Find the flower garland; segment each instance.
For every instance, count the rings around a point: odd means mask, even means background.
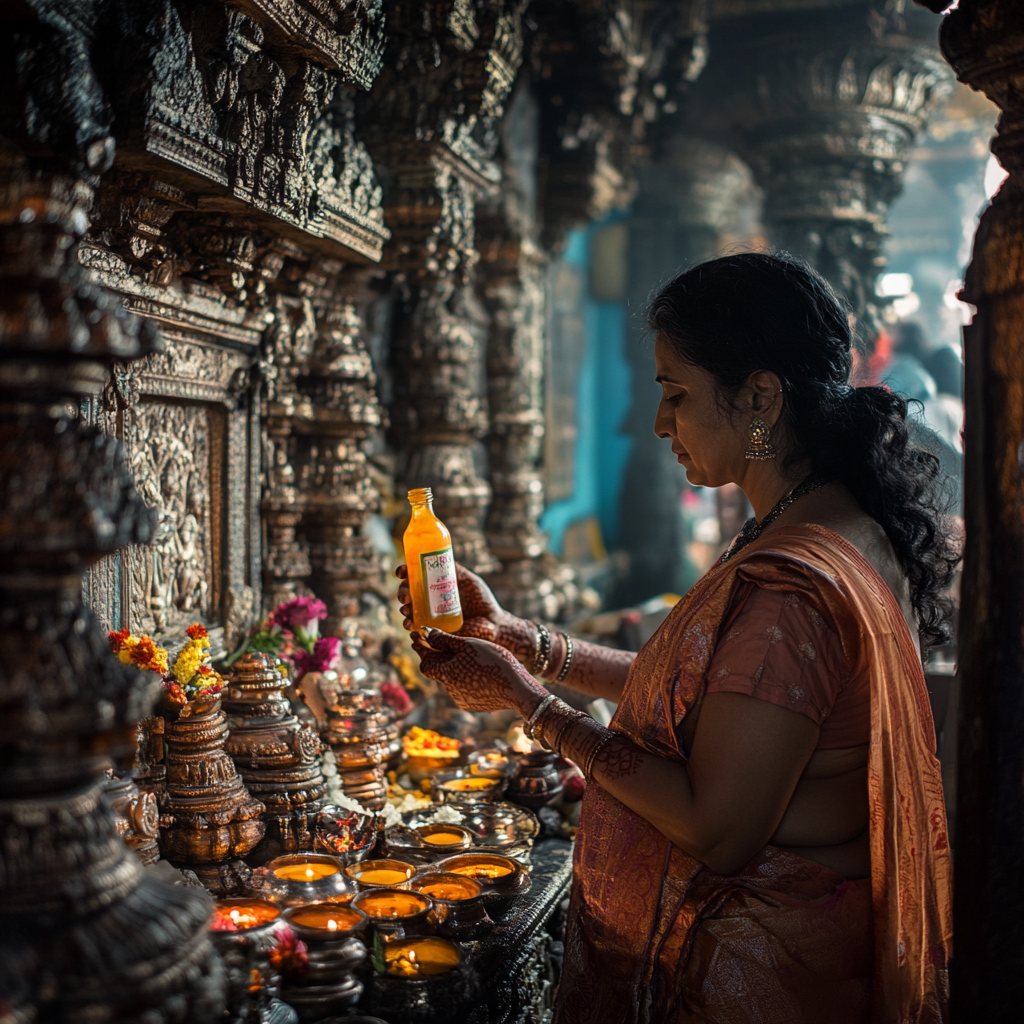
[[[117,631],[109,631],[108,637],[113,653],[117,655],[121,664],[135,666],[146,671],[153,671],[165,675],[168,670],[168,657],[166,649],[157,647],[149,635],[133,635],[127,628]]]
[[[186,630],[188,640],[170,666],[166,648],[157,647],[150,635],[132,635],[128,629],[108,632],[108,638],[112,650],[124,665],[133,664],[143,670],[159,672],[162,676],[165,694],[173,704],[184,705],[199,696],[212,696],[221,692],[223,679],[210,662],[210,642],[208,632],[200,623],[192,623]]]
[[[189,639],[179,653],[174,663],[170,677],[165,680],[165,688],[172,702],[183,704],[200,696],[213,696],[221,692],[223,679],[210,663],[210,642],[208,632],[200,623],[194,623],[185,629]]]

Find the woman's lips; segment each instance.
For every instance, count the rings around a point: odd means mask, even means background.
[[[689,456],[687,452],[682,452],[674,451],[677,457],[677,461],[681,463],[685,460],[689,460]]]

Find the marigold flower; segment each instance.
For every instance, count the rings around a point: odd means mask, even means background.
[[[124,643],[130,638],[130,631],[126,628],[121,630],[108,632],[108,638],[113,653],[118,654]]]
[[[130,635],[121,642],[117,655],[120,662],[124,665],[128,665],[132,664],[132,654],[140,639],[138,636]]]
[[[181,687],[175,682],[165,682],[164,685],[165,692],[170,700],[174,703],[183,705],[187,703],[187,698]]]
[[[208,649],[209,641],[203,638],[191,640],[183,647],[174,664],[173,673],[180,685],[186,686],[197,673],[205,657],[205,651],[203,645]]]
[[[186,633],[191,639],[208,638],[208,631],[203,625],[197,622],[187,626]]]

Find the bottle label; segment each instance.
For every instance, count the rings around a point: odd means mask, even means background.
[[[421,554],[421,562],[423,577],[428,599],[428,605],[431,616],[435,618],[443,616],[460,614],[461,610],[452,548],[450,547],[439,551]]]

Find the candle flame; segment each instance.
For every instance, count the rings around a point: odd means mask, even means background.
[[[338,922],[334,919],[328,919],[327,926],[328,930],[332,931],[336,931],[339,927]]]
[[[230,916],[233,922],[238,923],[240,916],[240,911],[237,909],[232,909],[229,916]]]
[[[308,880],[314,878],[314,872],[312,868],[308,867],[305,870],[305,874]]]
[[[416,951],[411,949],[407,951],[407,956],[410,961],[417,961]]]

